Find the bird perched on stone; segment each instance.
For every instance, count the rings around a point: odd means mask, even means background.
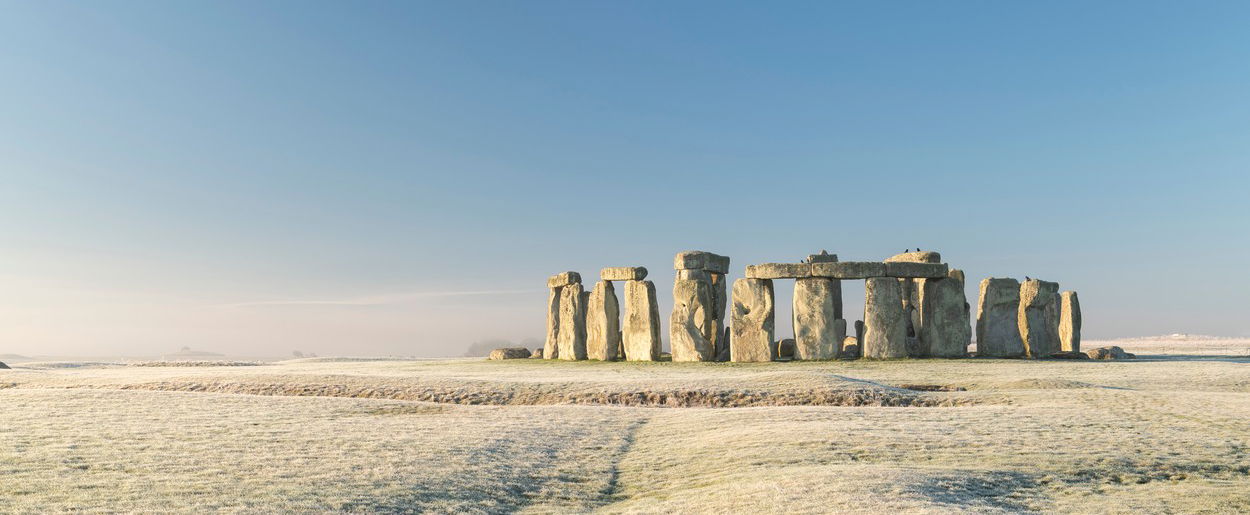
[[[1028,276],[1025,277],[1026,281],[1030,280],[1032,279]]]

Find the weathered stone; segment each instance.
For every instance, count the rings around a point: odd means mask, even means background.
[[[561,288],[549,288],[549,294],[547,324],[547,333],[543,352],[543,356],[547,359],[556,359],[558,355],[558,341]]]
[[[796,343],[794,339],[782,339],[777,342],[776,349],[776,358],[779,360],[787,361],[795,359],[796,355]]]
[[[604,280],[597,282],[590,294],[587,306],[587,357],[594,360],[611,361],[618,359],[617,353],[621,343],[620,315],[619,304],[612,282]]]
[[[631,361],[655,361],[659,359],[662,344],[660,318],[655,286],[651,281],[627,281],[625,285],[626,317],[622,336],[625,359]]]
[[[681,270],[689,269],[693,270],[701,270],[705,268],[707,263],[708,253],[703,251],[683,251],[676,254],[674,260],[674,270]]]
[[[503,348],[495,349],[489,354],[489,360],[521,359],[531,358],[531,353],[529,349],[520,347],[514,347],[512,348]]]
[[[557,358],[564,360],[586,360],[586,337],[585,316],[586,312],[582,285],[578,282],[561,287]]]
[[[581,283],[581,278],[579,273],[571,271],[567,271],[551,276],[548,280],[548,288],[557,288],[571,284]]]
[[[709,253],[703,270],[713,273],[722,274],[727,274],[730,263],[730,257],[718,254]]]
[[[1108,360],[1111,359],[1131,359],[1135,358],[1135,355],[1125,352],[1120,346],[1111,346],[1092,349],[1084,352],[1092,359]]]
[[[746,267],[745,274],[746,278],[759,279],[771,279],[804,278],[811,276],[811,269],[812,265],[808,263],[763,263],[765,264],[749,265]]]
[[[1082,320],[1079,300],[1076,291],[1066,291],[1061,293],[1059,333],[1062,351],[1080,352],[1081,332]]]
[[[896,279],[883,277],[871,277],[866,280],[864,332],[861,351],[865,358],[900,358],[907,357],[906,324],[902,307],[901,289]]]
[[[678,278],[674,283],[674,305],[670,321],[670,343],[673,361],[712,361],[714,354],[710,334],[712,328],[712,300],[709,281]]]
[[[941,263],[941,256],[939,252],[931,251],[913,251],[899,254],[886,259],[885,262],[901,262],[924,263]]]
[[[841,351],[842,343],[845,339],[847,335],[847,321],[840,318],[834,319],[835,349],[835,357],[841,357]]]
[[[839,359],[856,359],[860,357],[860,354],[858,342],[859,342],[858,338],[851,336],[847,336],[843,340],[840,352]]]
[[[704,251],[684,251],[676,254],[674,261],[674,269],[677,270],[689,269],[694,270],[704,270],[709,272],[727,274],[730,261],[729,257],[716,254]]]
[[[647,276],[648,272],[645,267],[610,267],[601,269],[600,274],[601,280],[614,281],[643,280]]]
[[[821,253],[809,255],[806,261],[808,263],[816,263],[837,262],[839,257],[835,254],[830,254],[826,251],[822,249]]]
[[[1018,322],[1020,334],[1025,350],[1025,355],[1030,358],[1041,358],[1062,351],[1058,333],[1058,320],[1055,302],[1059,287],[1057,283],[1033,279],[1025,281],[1020,285],[1020,305],[1018,311]]]
[[[858,343],[863,342],[864,324],[862,320],[856,320],[854,324],[855,337]]]
[[[676,271],[676,280],[697,280],[711,283],[711,274],[702,270],[685,269]]]
[[[770,349],[774,336],[775,321],[773,280],[741,278],[734,281],[732,291],[730,360],[736,362],[762,362],[771,361],[773,355]]]
[[[1065,351],[1056,353],[1050,355],[1049,358],[1054,359],[1090,360],[1090,356],[1083,352],[1075,351]]]
[[[971,341],[971,329],[961,272],[953,269],[945,279],[929,279],[924,281],[923,312],[923,330],[920,336],[927,357],[946,358],[964,357],[967,353],[967,348]]]
[[[727,362],[731,360],[731,331],[729,327],[725,327],[721,334],[721,338],[718,342],[718,346],[716,349],[716,357],[715,361],[720,362]],[[728,326],[728,323],[722,322],[724,325]]]
[[[543,359],[544,355],[544,349],[540,348],[532,350],[530,358],[534,359]]]
[[[949,269],[948,265],[943,263],[924,263],[902,262],[885,262],[886,275],[890,277],[905,278],[943,278],[947,276]]]
[[[834,311],[834,294],[832,286],[833,279],[821,278],[800,278],[795,283],[793,298],[793,327],[796,345],[796,359],[807,360],[823,360],[837,358],[839,337],[836,331],[835,322],[837,318]]]
[[[8,365],[3,362],[0,362],[0,369],[12,369]]]
[[[710,333],[714,355],[719,356],[723,354],[722,349],[728,346],[726,340],[726,329],[729,325],[725,317],[728,302],[727,281],[725,275],[720,273],[709,273],[710,285],[712,297],[712,329]]]
[[[810,264],[811,268],[810,276],[819,277],[827,277],[837,279],[865,279],[873,277],[886,277],[886,264],[881,262],[819,262]]]
[[[1014,358],[1024,356],[1025,350],[1020,334],[1018,319],[1018,312],[1020,304],[1020,285],[1017,280],[1009,278],[988,278],[981,280],[976,329],[976,351],[978,357]]]

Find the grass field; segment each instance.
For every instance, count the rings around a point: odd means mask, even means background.
[[[216,510],[248,512],[829,512],[1250,512],[1250,340],[1120,342],[1143,359],[1124,362],[980,360],[736,364],[433,360],[384,361],[315,359],[264,364],[222,363],[218,366],[128,366],[124,364],[28,362],[0,372],[0,512],[179,512]]]

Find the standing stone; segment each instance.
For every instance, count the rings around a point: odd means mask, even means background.
[[[1016,358],[1024,356],[1025,350],[1018,323],[1018,313],[1020,302],[1020,285],[1017,280],[1010,278],[987,278],[981,281],[976,328],[976,351],[978,357]]]
[[[618,349],[620,345],[620,314],[618,301],[613,285],[611,281],[600,280],[591,291],[587,308],[587,358],[604,361],[615,361],[618,357]]]
[[[857,344],[862,343],[864,334],[864,322],[861,320],[856,320],[854,324],[855,336]]]
[[[1058,332],[1058,315],[1055,303],[1058,291],[1058,283],[1033,279],[1022,282],[1020,288],[1020,303],[1018,311],[1018,325],[1026,356],[1034,359],[1047,357],[1062,350]]]
[[[730,360],[734,362],[770,362],[773,354],[771,350],[774,334],[774,297],[773,280],[740,278],[735,280],[732,291]]]
[[[679,273],[674,283],[674,305],[670,320],[670,343],[673,362],[688,361],[713,361],[714,355],[710,334],[712,327],[712,298],[709,279]],[[679,272],[689,272],[692,270],[682,270]]]
[[[710,285],[712,297],[712,321],[710,333],[714,357],[722,354],[721,349],[727,345],[724,339],[726,325],[725,316],[728,302],[727,281],[724,274],[709,272]]]
[[[561,292],[562,287],[549,288],[549,294],[547,324],[547,333],[542,355],[546,359],[556,359],[558,355],[558,343],[559,319]]]
[[[843,343],[847,336],[847,320],[839,318],[834,320],[835,350],[835,357],[840,358],[842,354]]]
[[[563,360],[583,360],[587,358],[586,347],[586,312],[582,285],[578,282],[561,288],[559,322],[558,346],[557,357]]]
[[[795,281],[793,300],[793,330],[795,335],[796,349],[795,358],[802,360],[822,360],[833,359],[837,357],[840,339],[836,333],[836,317],[834,306],[833,280],[825,278],[802,278]]]
[[[1059,332],[1062,350],[1066,352],[1080,352],[1082,318],[1077,291],[1065,291],[1060,294],[1061,298]]]
[[[971,340],[971,329],[964,290],[963,273],[958,270],[951,270],[947,279],[925,279],[923,285],[925,289],[923,307],[923,331],[921,335],[921,346],[929,357],[944,358],[953,358],[964,357]]]
[[[843,318],[843,303],[841,285],[841,280],[835,279],[831,279],[834,302],[834,316],[837,320]],[[826,250],[822,250],[819,254],[813,254],[808,256],[807,263],[831,263],[838,262],[838,256],[835,254],[829,254]]]
[[[655,287],[652,281],[626,281],[625,286],[626,316],[623,334],[624,358],[630,361],[658,361],[662,344],[659,311]]]
[[[864,321],[864,338],[861,342],[861,351],[864,358],[907,358],[906,325],[905,315],[902,308],[901,287],[896,279],[885,277],[873,277],[866,280],[865,316]]]

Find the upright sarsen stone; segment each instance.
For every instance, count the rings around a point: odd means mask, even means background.
[[[963,274],[958,270],[951,270],[946,279],[925,279],[922,284],[924,289],[923,302],[923,321],[921,337],[921,346],[929,357],[946,358],[964,357],[971,340],[971,328],[964,289]]]
[[[896,279],[885,277],[871,277],[866,280],[865,315],[864,323],[865,329],[860,349],[864,358],[900,358],[907,357],[906,324],[901,295],[901,287]]]
[[[841,339],[837,333],[835,303],[834,280],[826,278],[802,278],[796,280],[793,297],[793,329],[795,336],[796,349],[795,358],[802,360],[822,360],[833,359],[837,357]],[[846,331],[843,324],[843,336]]]
[[[712,328],[712,299],[710,281],[697,275],[680,273],[674,283],[674,305],[670,320],[670,347],[673,361],[712,361],[715,355],[710,336]],[[679,272],[690,272],[690,270],[682,270]]]
[[[587,306],[587,358],[604,361],[612,361],[618,358],[617,353],[621,343],[620,314],[618,301],[613,285],[611,281],[601,280],[595,285],[590,294]]]
[[[1060,294],[1061,298],[1059,332],[1062,350],[1066,352],[1080,352],[1082,316],[1077,291],[1065,291]]]
[[[655,361],[659,359],[662,344],[659,310],[655,287],[652,281],[627,281],[625,287],[626,317],[623,332],[624,359],[631,361]]]
[[[1058,283],[1033,279],[1022,282],[1020,288],[1020,303],[1018,311],[1018,322],[1020,334],[1025,350],[1025,355],[1030,358],[1044,358],[1061,351],[1061,346],[1058,333],[1058,308],[1055,304],[1058,291]]]
[[[977,357],[1015,358],[1024,356],[1025,350],[1019,329],[1018,314],[1020,303],[1020,284],[1015,278],[987,278],[981,281],[977,316],[976,335]]]
[[[727,344],[725,336],[725,329],[728,325],[725,320],[725,316],[728,302],[727,281],[723,273],[709,272],[710,287],[712,298],[712,322],[709,334],[713,348],[714,356],[719,356],[723,354],[722,350]]]
[[[582,284],[574,283],[561,288],[560,303],[558,345],[557,355],[559,359],[568,360],[583,360],[587,358],[586,347],[586,331],[585,322],[586,318],[585,299]]]
[[[766,362],[772,359],[771,346],[773,342],[775,321],[773,280],[741,278],[734,281],[732,290],[730,360],[734,362]]]
[[[553,288],[549,288],[548,312],[547,319],[547,333],[542,356],[546,359],[556,359],[558,352],[559,316],[560,311],[561,291],[562,287],[557,287]]]

